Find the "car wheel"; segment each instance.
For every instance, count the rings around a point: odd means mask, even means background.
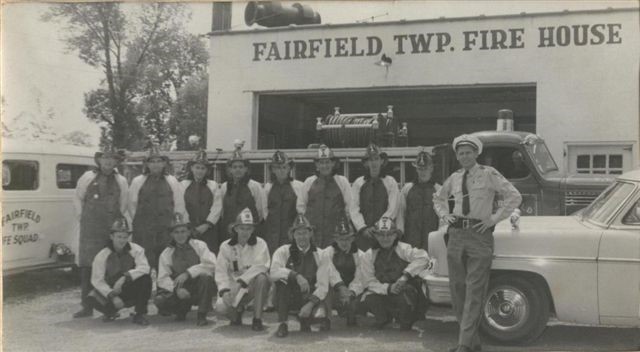
[[[524,343],[529,342],[539,337],[546,327],[549,316],[549,299],[546,293],[542,288],[526,278],[512,275],[497,277],[491,280],[482,312],[481,329],[485,334],[502,343]]]

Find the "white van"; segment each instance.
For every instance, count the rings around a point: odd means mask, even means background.
[[[3,276],[36,269],[69,266],[74,265],[74,254],[77,247],[78,225],[72,200],[78,178],[88,169],[95,166],[93,156],[95,152],[86,148],[37,142],[29,144],[5,139],[3,143],[2,158],[2,264]]]

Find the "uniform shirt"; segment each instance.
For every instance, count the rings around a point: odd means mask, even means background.
[[[206,180],[206,185],[202,182],[199,183],[192,180],[184,180],[180,182],[183,189],[185,200],[185,206],[187,211],[190,215],[190,222],[196,226],[208,222],[214,225],[218,220],[215,215],[216,208],[215,207],[217,197],[219,197],[218,190],[218,184],[212,180]],[[194,205],[199,203],[202,204],[211,205],[206,209],[192,209],[192,203]],[[206,197],[201,193],[207,190],[211,193],[212,200],[210,204],[207,201]],[[207,214],[206,217],[198,216],[191,218],[193,214]],[[192,194],[196,198],[193,202],[189,202],[189,199]],[[199,219],[198,217],[203,217]]]
[[[86,171],[78,180],[73,199],[73,203],[78,221],[81,218],[86,191],[90,184],[101,173],[93,170]],[[119,201],[120,213],[125,217],[127,213],[129,187],[126,178],[114,170],[115,178],[120,190]]]
[[[233,284],[234,286],[239,278],[241,280],[248,285],[252,279],[262,273],[267,273],[270,265],[270,257],[266,242],[262,238],[256,237],[256,245],[245,244],[244,246],[237,243],[233,244],[233,238],[226,240],[221,244],[216,265],[216,273],[215,278],[219,293],[223,290],[231,290]]]
[[[429,257],[426,251],[421,249],[415,248],[408,244],[403,242],[397,242],[393,249],[398,258],[408,263],[403,272],[413,277],[419,274],[428,268],[429,264]],[[363,278],[367,291],[377,294],[383,295],[387,295],[390,283],[384,283],[379,281],[376,275],[375,268],[376,259],[380,251],[380,248],[371,248],[365,252],[362,258],[362,266]]]
[[[291,244],[287,244],[278,248],[274,253],[270,271],[270,278],[272,282],[282,281],[285,282],[296,272],[286,266],[289,262]],[[316,248],[309,248],[308,251],[311,251],[315,260],[317,268],[316,277],[316,286],[313,295],[317,301],[323,300],[327,296],[329,285],[329,271],[328,266],[320,250]],[[300,250],[301,254],[304,255],[304,251]]]
[[[112,290],[112,285],[122,276],[128,276],[132,281],[146,274],[149,274],[150,268],[142,247],[134,243],[128,243],[122,253],[116,253],[111,246],[107,246],[100,251],[93,260],[91,276],[91,283],[98,292],[106,298]]]
[[[489,218],[496,223],[510,216],[514,209],[520,205],[522,199],[518,190],[493,167],[476,164],[469,171],[467,178],[467,188],[470,199],[470,212],[465,217],[482,220]],[[434,209],[441,218],[448,214],[452,213],[458,216],[462,216],[462,205],[463,201],[462,180],[465,169],[460,169],[451,175],[444,183],[441,189],[434,194]],[[493,213],[493,204],[496,192],[503,196],[503,204]],[[449,196],[453,196],[455,204],[453,212],[450,212],[448,202]]]
[[[360,203],[362,185],[368,182],[372,182],[373,180],[366,180],[364,176],[360,176],[352,185],[352,206],[349,211],[355,228],[358,231],[367,226],[371,226],[380,219],[374,219],[371,223],[366,223]],[[394,219],[396,218],[398,197],[399,195],[399,188],[395,179],[391,176],[388,175],[381,179],[380,179],[386,190],[387,194],[387,207],[385,212],[379,218],[388,217]],[[369,205],[363,205],[369,207]]]
[[[261,184],[254,180],[250,179],[246,184],[255,202],[256,210],[260,221],[264,219],[264,210],[266,207],[265,202],[266,202],[263,190]],[[211,223],[217,223],[220,217],[224,215],[224,209],[223,204],[226,193],[227,195],[228,182],[224,182],[219,188],[215,197],[213,208],[209,218]]]
[[[330,287],[335,287],[341,283],[348,285],[348,289],[352,291],[357,295],[360,295],[364,290],[364,285],[362,271],[362,258],[365,253],[355,247],[348,253],[343,252],[334,244],[324,249],[322,253],[329,267],[329,283]],[[355,270],[353,274],[352,280],[349,281],[341,272],[337,266],[340,266],[342,261],[344,259],[341,255],[347,255],[351,257]],[[342,259],[342,260],[338,260],[336,265],[336,259]],[[336,258],[336,256],[340,256],[340,258]]]
[[[183,188],[174,176],[170,175],[163,175],[164,178],[172,190],[174,213],[179,213],[183,214],[183,218],[186,222],[190,220],[185,208]],[[132,219],[134,219],[138,208],[139,193],[146,181],[149,175],[138,175],[132,180],[129,192],[129,212]]]
[[[209,250],[205,242],[199,240],[191,239],[186,242],[190,245],[199,257],[199,263],[186,269],[192,279],[202,275],[214,276],[216,258],[214,254]],[[157,287],[173,293],[175,285],[173,278],[178,276],[175,273],[180,274],[173,268],[173,256],[175,249],[173,246],[169,246],[160,254]]]

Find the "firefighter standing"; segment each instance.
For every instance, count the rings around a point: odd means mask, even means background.
[[[429,233],[438,229],[439,224],[439,220],[438,216],[435,212],[433,202],[433,195],[440,186],[433,181],[432,176],[434,168],[434,164],[431,156],[426,151],[422,151],[417,154],[416,160],[412,164],[416,170],[416,177],[414,181],[406,183],[402,189],[399,198],[397,223],[398,227],[404,234],[403,241],[410,244],[415,247],[428,250],[428,237]]]
[[[91,268],[93,259],[109,239],[110,227],[116,219],[126,214],[127,207],[128,185],[126,179],[116,171],[116,165],[124,159],[124,153],[107,148],[102,151],[96,152],[94,158],[98,169],[85,172],[78,180],[73,201],[80,224],[78,262],[81,278],[81,295],[82,309],[74,314],[74,318],[88,317],[93,315],[93,310],[90,305],[87,296],[91,290]]]
[[[339,218],[350,211],[352,204],[350,185],[346,177],[337,174],[338,160],[332,151],[325,145],[321,145],[315,158],[316,174],[307,178],[303,184],[297,203],[297,210],[299,214],[304,214],[314,228],[314,244],[321,248],[325,248],[332,243],[334,230]]]
[[[370,248],[375,244],[373,233],[375,223],[383,217],[395,219],[396,215],[399,190],[396,180],[391,176],[386,174],[386,169],[388,162],[387,154],[380,151],[374,143],[368,146],[362,159],[366,170],[366,174],[356,179],[352,186],[352,197],[353,205],[351,209],[351,217],[358,234],[356,239],[356,243],[359,249],[365,251]]]
[[[201,150],[196,155],[187,165],[187,175],[185,180],[181,181],[184,192],[185,207],[191,223],[194,228],[196,238],[205,242],[210,250],[216,254],[218,253],[219,244],[215,227],[215,212],[214,205],[217,194],[218,185],[215,181],[207,179],[207,174],[210,168],[210,164],[207,158],[205,151]]]

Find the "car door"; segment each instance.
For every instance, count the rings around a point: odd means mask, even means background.
[[[626,207],[620,211],[610,227],[604,231],[601,241],[598,260],[598,294],[600,323],[627,326],[640,326],[640,202],[639,198],[640,192],[636,191],[634,200],[629,202]]]

